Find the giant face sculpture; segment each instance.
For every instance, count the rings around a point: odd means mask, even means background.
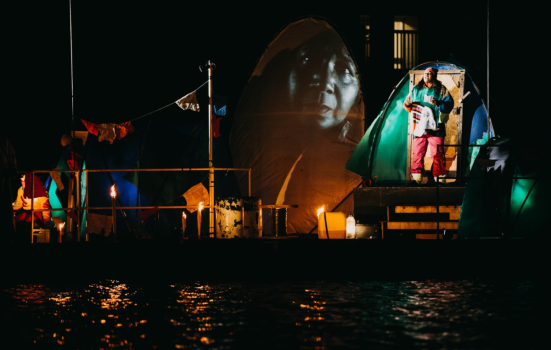
[[[235,167],[252,168],[252,196],[261,198],[263,204],[287,205],[294,204],[299,206],[288,210],[288,232],[306,233],[313,229],[317,220],[316,210],[322,205],[332,209],[344,199],[361,179],[343,168],[363,133],[363,102],[361,98],[356,66],[340,35],[325,21],[308,18],[291,24],[282,31],[270,45],[259,61],[239,102],[234,119],[230,141],[233,162]],[[353,204],[350,197],[336,210],[345,212],[353,210]],[[241,177],[240,182],[242,193],[246,193],[248,183],[246,177]],[[264,230],[270,232],[270,215],[264,215]]]
[[[345,46],[336,34],[328,31],[319,35],[296,50],[295,60],[290,73],[289,82],[289,90],[290,100],[294,110],[298,112],[301,123],[315,128],[326,129],[339,124],[345,119],[352,106],[357,102],[359,87],[354,63]]]

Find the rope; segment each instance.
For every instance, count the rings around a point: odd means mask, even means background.
[[[142,118],[152,114],[165,108],[170,106],[175,103],[177,102],[175,101],[156,110],[148,113],[139,117],[130,120],[131,122]],[[192,93],[195,92],[201,88],[208,83],[210,79],[209,79],[199,86],[199,87],[192,91]]]

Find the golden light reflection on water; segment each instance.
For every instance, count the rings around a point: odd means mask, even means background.
[[[39,284],[19,285],[10,289],[0,290],[1,306],[7,320],[12,322],[12,334],[24,334],[25,340],[39,348],[50,348],[61,345],[70,348],[175,348],[180,349],[203,348],[263,348],[262,346],[293,344],[288,348],[315,349],[338,348],[367,348],[381,346],[393,346],[399,348],[453,348],[466,338],[478,340],[477,327],[485,327],[496,319],[495,313],[509,307],[511,300],[523,300],[517,305],[521,311],[528,307],[526,303],[530,296],[522,293],[533,290],[533,286],[513,285],[512,290],[517,294],[507,294],[502,304],[493,304],[495,297],[503,297],[503,284],[482,284],[477,281],[450,282],[430,281],[345,283],[313,282],[278,284],[256,284],[190,283],[168,286],[145,286],[144,289],[114,280],[105,281],[76,288],[44,286]],[[537,293],[531,297],[542,298],[542,294]]]

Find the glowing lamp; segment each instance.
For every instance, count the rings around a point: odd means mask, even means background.
[[[110,192],[112,199],[112,231],[115,235],[116,233],[116,195],[115,186],[114,184],[111,188],[111,194]]]
[[[185,212],[182,212],[182,237],[183,239],[185,235],[186,223],[187,216],[186,216]]]
[[[201,224],[202,216],[201,211],[203,208],[203,202],[200,202],[199,205],[197,213],[198,231],[198,239],[200,239],[201,233]]]
[[[61,243],[63,234],[64,234],[64,229],[65,223],[61,223],[60,225],[59,223],[59,243]]]
[[[318,239],[344,239],[346,236],[346,217],[344,213],[340,212],[324,212],[320,210],[325,208],[320,208],[318,216]]]
[[[350,214],[346,221],[346,238],[349,239],[355,239],[355,220],[353,216],[353,213],[350,213]]]

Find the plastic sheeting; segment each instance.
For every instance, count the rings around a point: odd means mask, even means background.
[[[317,225],[317,209],[323,205],[330,210],[344,200],[360,182],[359,177],[345,170],[345,164],[362,135],[364,127],[364,110],[356,64],[342,38],[333,27],[323,20],[312,18],[306,18],[290,24],[277,35],[258,62],[244,91],[235,114],[230,141],[231,154],[235,167],[252,168],[252,196],[261,198],[263,204],[299,205],[288,210],[288,233],[307,233]],[[336,210],[346,212],[353,210],[352,196]],[[241,193],[245,193],[248,184],[246,176],[240,176]],[[269,215],[264,215],[264,229],[271,227]]]
[[[548,211],[548,202],[551,195],[551,168],[541,158],[534,160],[519,152],[517,147],[510,147],[515,153],[507,157],[509,159],[494,162],[498,157],[487,156],[488,146],[497,143],[493,138],[481,151],[474,165],[465,191],[462,210],[459,223],[458,238],[496,238],[506,236],[512,238],[543,238],[548,235],[550,222]]]

